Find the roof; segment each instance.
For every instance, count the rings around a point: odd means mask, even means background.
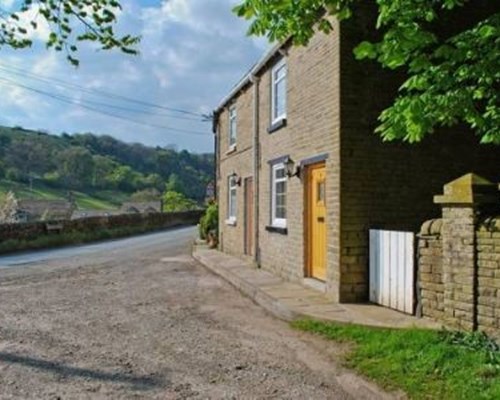
[[[45,217],[49,219],[66,219],[70,217],[74,207],[72,203],[66,200],[41,200],[21,199],[17,201],[17,210],[29,214],[33,218],[37,218]]]
[[[73,220],[86,218],[97,217],[103,217],[117,215],[121,214],[124,212],[117,210],[78,210],[73,212],[71,219]]]
[[[122,204],[121,210],[127,212],[136,212],[140,213],[153,212],[162,212],[162,201],[151,201],[149,202],[127,202]]]
[[[214,116],[217,116],[228,103],[246,86],[252,83],[255,76],[261,72],[266,66],[271,59],[277,54],[289,43],[290,39],[276,45],[267,52],[250,70],[232,89],[229,94],[224,97],[214,111]]]

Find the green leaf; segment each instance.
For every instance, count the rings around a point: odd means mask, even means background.
[[[375,59],[377,56],[377,46],[367,41],[362,41],[359,45],[355,47],[354,52],[355,56],[358,60],[367,58],[370,59]]]

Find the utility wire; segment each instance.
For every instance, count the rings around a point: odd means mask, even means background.
[[[8,65],[3,62],[0,62],[0,68],[5,71],[12,73],[29,77],[33,79],[44,81],[50,83],[55,82],[63,86],[70,87],[86,93],[99,95],[105,97],[116,99],[149,107],[184,114],[206,119],[208,117],[203,114],[177,108],[168,107],[153,103],[128,97],[96,89],[86,88],[78,84],[72,83],[53,77],[33,73],[25,69]]]
[[[159,125],[135,120],[131,118],[101,110],[88,106],[68,97],[51,93],[35,88],[1,77],[0,78],[0,82],[12,86],[17,87],[49,97],[62,102],[78,106],[93,112],[141,125],[157,128],[168,130],[175,134],[181,133],[199,135],[206,135],[208,132],[189,130],[166,126]]]

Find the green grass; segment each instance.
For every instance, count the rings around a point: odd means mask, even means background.
[[[9,181],[4,179],[0,181],[0,202],[2,202],[8,192],[13,191],[18,198],[44,199],[46,200],[63,199],[67,198],[67,190],[48,187],[42,183],[38,182],[34,183],[32,192],[27,184]],[[122,203],[128,199],[129,195],[123,192],[111,191],[99,191],[92,193],[87,193],[72,191],[74,197],[77,204],[80,209],[95,209],[99,210],[114,209],[118,208]]]
[[[454,340],[457,334],[435,331],[415,329],[400,330],[376,328],[304,320],[291,323],[294,328],[319,334],[333,341],[352,343],[352,349],[345,357],[345,365],[372,379],[383,387],[390,390],[403,389],[411,399],[469,399],[500,399],[500,354],[495,346],[484,345],[472,335],[465,335],[463,340]],[[471,342],[480,344],[474,347],[470,345]]]

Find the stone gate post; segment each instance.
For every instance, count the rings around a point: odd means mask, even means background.
[[[446,324],[464,330],[477,330],[477,307],[478,289],[476,235],[476,228],[480,211],[492,204],[498,203],[499,192],[497,186],[480,176],[470,173],[445,185],[443,195],[435,196],[434,202],[441,205],[443,222],[442,227],[443,274],[444,294],[444,319]]]

